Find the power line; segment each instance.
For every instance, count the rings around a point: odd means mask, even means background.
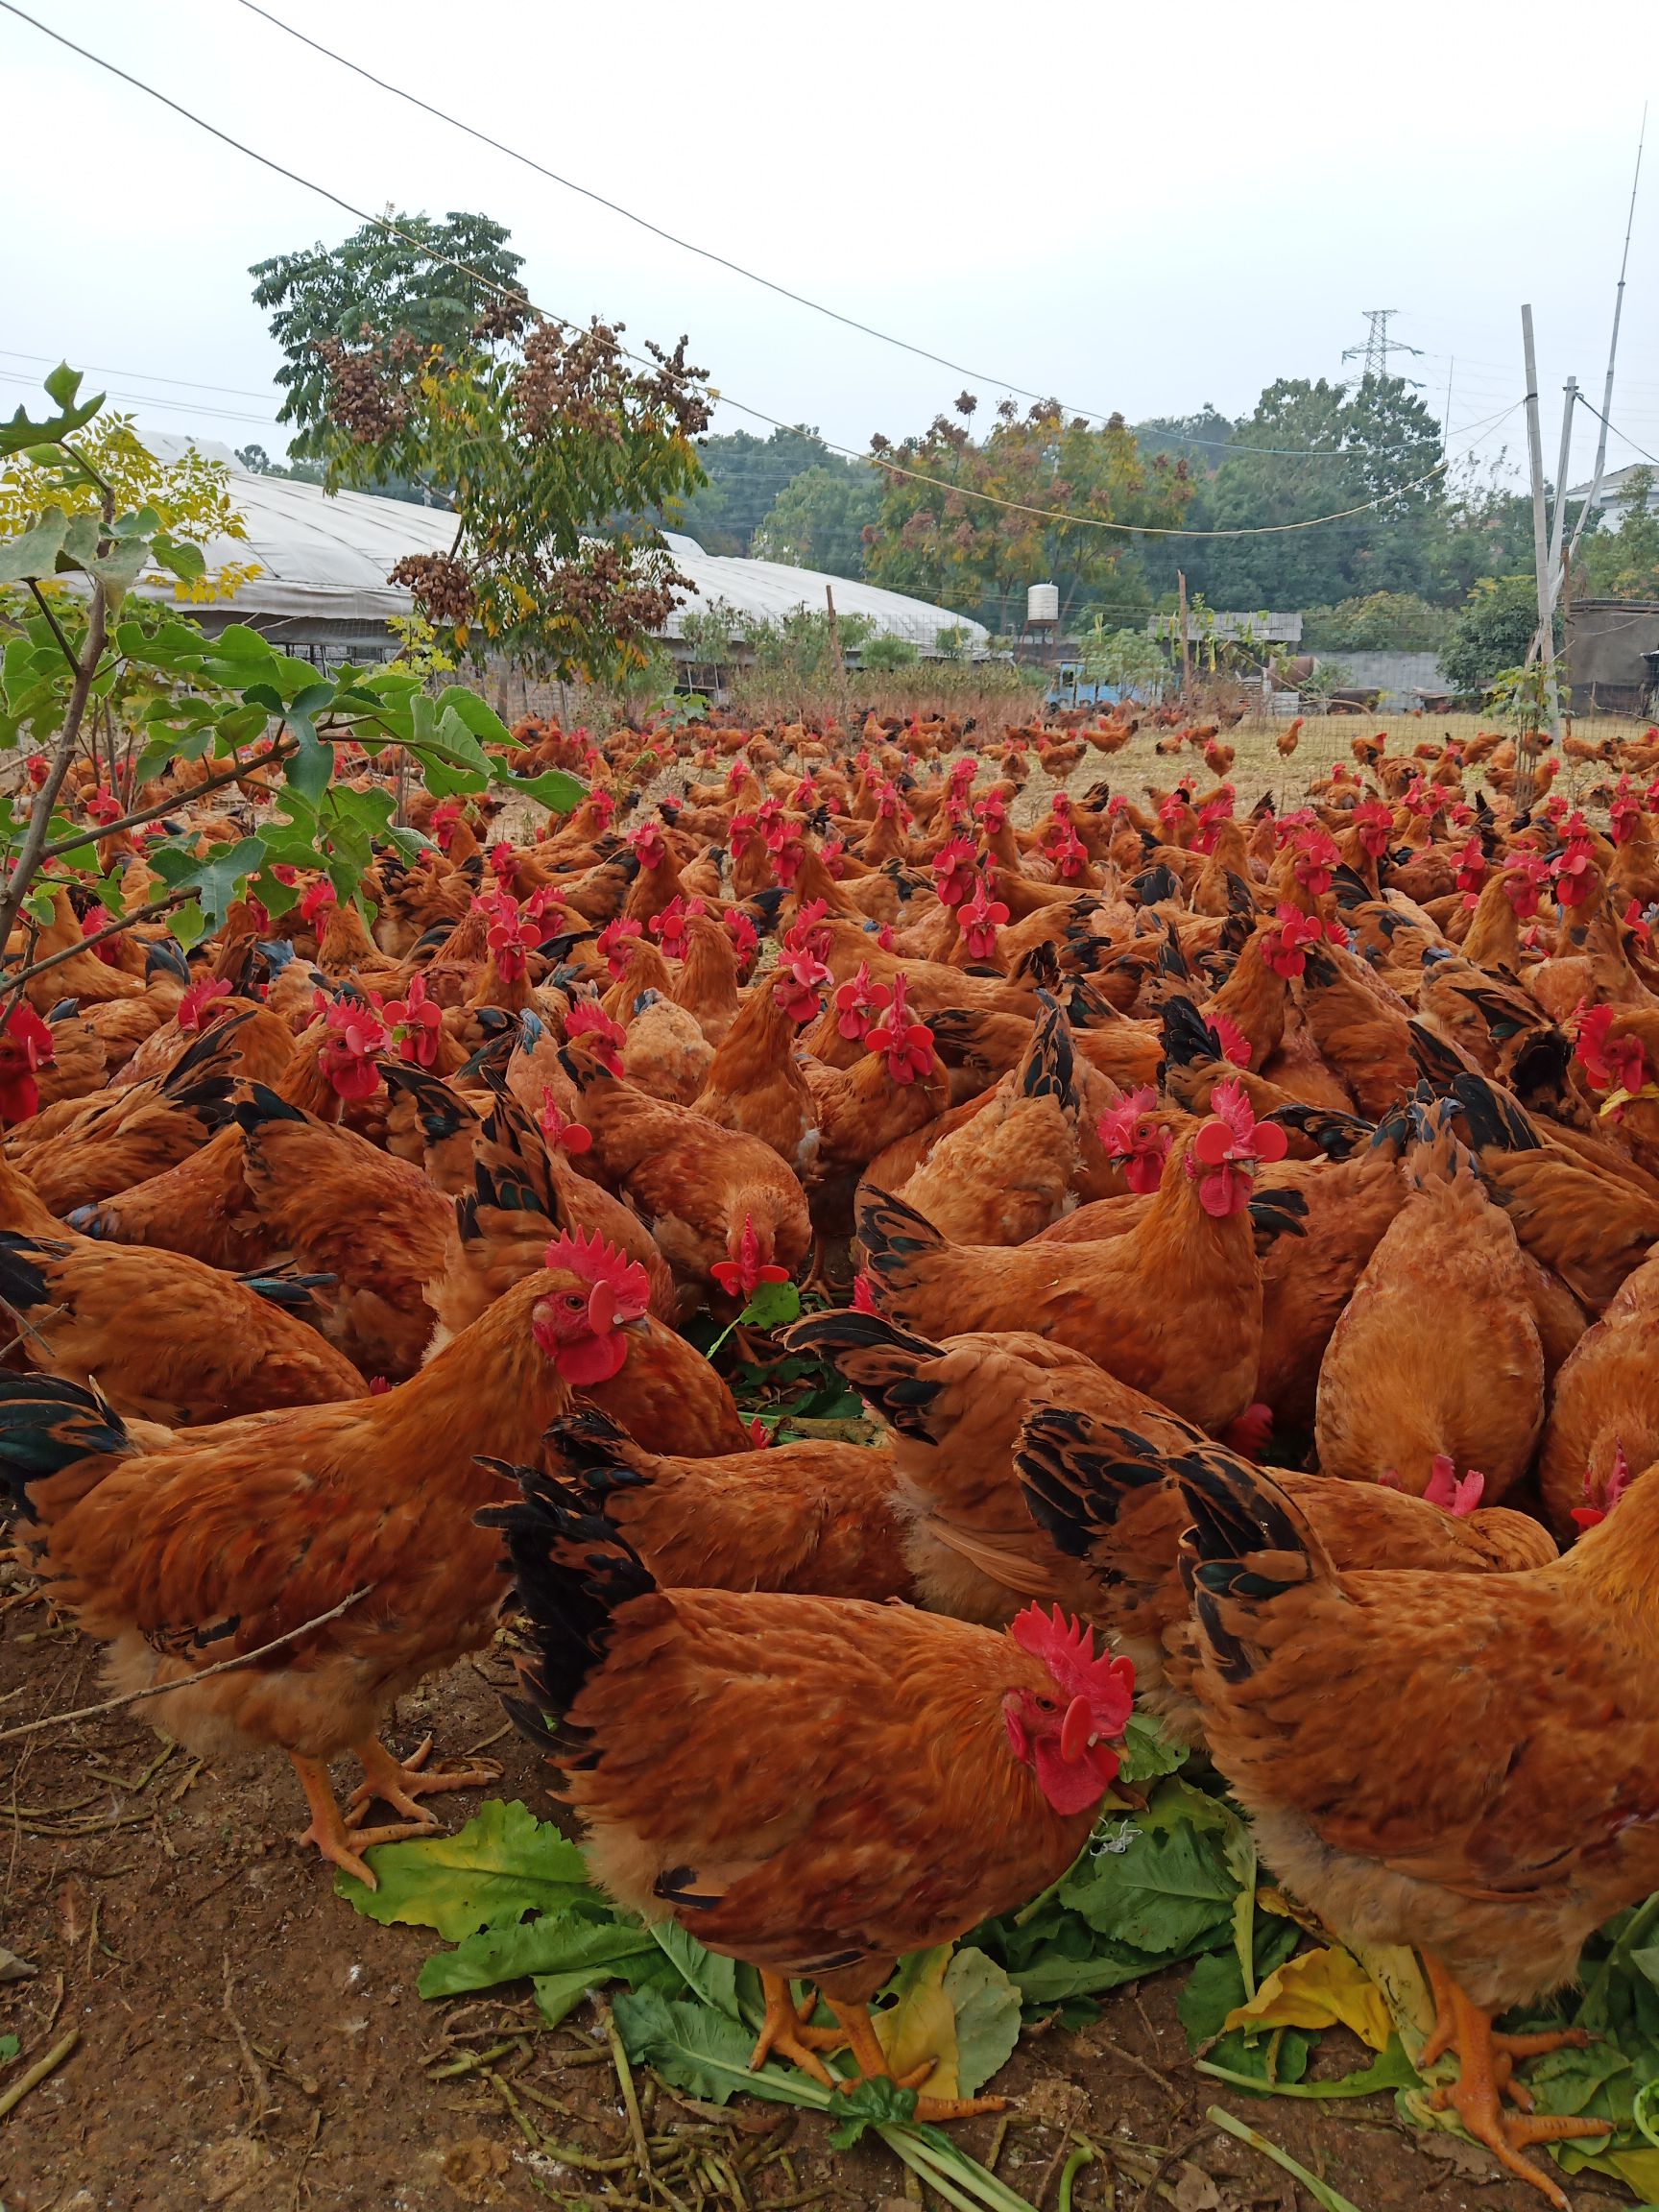
[[[275,411],[264,417],[219,407],[198,400],[179,399],[106,387],[106,397],[132,406],[188,415],[193,418],[207,418],[218,421],[249,424],[274,431],[276,426],[274,419]],[[34,392],[39,389],[39,379],[14,371],[0,369],[0,382]]]
[[[1578,403],[1586,408],[1616,436],[1631,446],[1646,461],[1659,467],[1659,456],[1649,453],[1603,415],[1580,393],[1576,395]]]
[[[321,42],[252,0],[238,0],[244,8],[291,37],[370,84],[557,184],[590,201],[671,245],[719,266],[787,300],[861,333],[977,381],[1046,404],[1054,395],[1035,392],[1000,376],[977,371],[860,321],[762,275],[716,252],[687,240],[469,124],[434,104],[383,78]],[[1321,457],[1334,448],[1286,449],[1238,445],[1234,440],[1207,439],[1173,432],[1185,445],[1224,451],[1242,451],[1285,457]],[[1068,414],[1106,423],[1113,412],[1056,402]],[[1395,343],[1387,349],[1417,351]]]
[[[222,386],[216,384],[106,365],[86,363],[82,365],[88,373],[126,376],[141,382],[164,383],[189,389],[264,400],[274,398],[274,394]],[[0,357],[36,363],[48,367],[57,366],[58,355],[37,356],[18,349],[0,348]]]
[[[252,148],[160,90],[29,14],[12,0],[0,0],[1,8],[62,46],[150,97],[238,153],[335,205],[360,222],[380,228],[430,261],[448,267],[504,301],[523,301],[537,313],[565,328],[578,328],[571,319],[545,308],[408,231],[387,215],[373,216],[333,191]],[[894,461],[881,459],[879,468],[920,481],[944,493],[1054,522],[1099,529],[1118,535],[1222,539],[1288,534],[1372,512],[1444,474],[1452,464],[1446,457],[1419,477],[1347,510],[1287,523],[1212,530],[1129,523],[1043,508],[953,484]],[[711,387],[712,397],[778,430],[794,426]],[[867,462],[870,457],[827,440],[826,447],[854,461]],[[657,365],[620,346],[622,356],[650,371]]]

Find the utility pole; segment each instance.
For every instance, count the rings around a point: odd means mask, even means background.
[[[1185,572],[1178,570],[1178,596],[1183,696],[1190,685],[1190,658],[1187,583]]]
[[[1645,141],[1647,108],[1645,105],[1615,302],[1595,465],[1589,494],[1574,533],[1568,560],[1575,554],[1579,539],[1597,512],[1604,471],[1608,428],[1614,387],[1615,366],[1629,252]]]
[[[1391,353],[1399,352],[1418,356],[1423,350],[1388,337],[1388,322],[1399,310],[1365,310],[1369,327],[1366,342],[1344,350],[1341,357],[1344,362],[1363,356],[1365,376],[1385,377],[1388,373],[1388,358]]]
[[[1549,552],[1543,459],[1532,311],[1528,303],[1521,309],[1527,391],[1526,402],[1532,505],[1538,617],[1538,649],[1545,670],[1546,705],[1552,737],[1560,739],[1560,716],[1554,678],[1553,610],[1550,588]]]
[[[1570,376],[1565,386],[1562,429],[1549,550],[1550,596],[1552,613],[1562,589],[1565,573],[1563,551],[1572,435],[1578,390],[1576,378]]]

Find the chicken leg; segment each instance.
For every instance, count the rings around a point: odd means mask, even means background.
[[[371,1891],[378,1887],[375,1875],[359,1854],[368,1847],[430,1833],[432,1823],[427,1818],[373,1829],[349,1829],[343,1818],[324,1762],[289,1753],[305,1794],[311,1816],[309,1825],[293,1839],[298,1842],[313,1844],[323,1857],[362,1882]]]
[[[757,2071],[773,2053],[788,2060],[822,2085],[833,2086],[833,2079],[805,2036],[821,2036],[822,2031],[805,2031],[785,1979],[762,1970],[760,1977],[766,2010],[749,2063],[750,2071]]]
[[[1571,2212],[1569,2200],[1555,2180],[1523,2154],[1533,2144],[1609,2133],[1607,2122],[1561,2115],[1533,2115],[1530,2094],[1511,2078],[1515,2060],[1565,2047],[1583,2047],[1590,2039],[1582,2029],[1504,2036],[1492,2031],[1491,2016],[1475,2006],[1439,1960],[1424,1955],[1436,2004],[1436,2020],[1420,2062],[1426,2067],[1455,2046],[1459,2068],[1457,2082],[1436,2089],[1432,2101],[1436,2109],[1455,2108],[1469,2134],[1485,2145],[1502,2165],[1538,2189],[1559,2212]],[[1505,2112],[1502,2100],[1506,2093],[1519,2111]]]
[[[451,1770],[430,1769],[425,1766],[434,1745],[428,1736],[406,1760],[400,1761],[373,1737],[352,1747],[366,1776],[349,1801],[346,1816],[347,1828],[356,1828],[373,1801],[378,1799],[427,1830],[437,1825],[434,1815],[418,1803],[420,1796],[486,1786],[499,1777],[499,1769],[493,1767]]]

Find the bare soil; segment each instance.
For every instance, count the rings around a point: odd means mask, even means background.
[[[334,1895],[329,1871],[290,1839],[304,1818],[297,1783],[278,1764],[220,1772],[167,1747],[132,1711],[0,1746],[6,1908],[0,1941],[35,1973],[0,1984],[0,2030],[21,2037],[22,2056],[0,2076],[0,2095],[73,2031],[74,2051],[0,2121],[0,2202],[8,2212],[450,2212],[473,2206],[771,2207],[902,2204],[905,2174],[878,2142],[834,2154],[817,2117],[743,2101],[724,2112],[690,2105],[641,2077],[641,2124],[666,2186],[645,2194],[608,2047],[590,2006],[555,2032],[541,2028],[525,1989],[433,2006],[416,1994],[416,1974],[437,1940],[427,1930],[373,1925]],[[1001,2082],[1017,2100],[1006,2120],[969,2123],[963,2140],[1034,2204],[1051,2205],[1076,2128],[1107,2154],[1075,2176],[1073,2204],[1124,2212],[1290,2212],[1311,2200],[1271,2163],[1206,2126],[1206,2107],[1219,2101],[1370,2212],[1537,2212],[1541,2200],[1459,2142],[1421,2139],[1399,2124],[1386,2098],[1329,2107],[1224,2093],[1191,2069],[1174,2009],[1181,1970],[1114,1995],[1098,2023],[1076,2034],[1054,2025],[1027,2034]],[[503,1767],[498,1791],[552,1816],[538,1759],[505,1725],[496,1694],[512,1668],[501,1650],[435,1681],[400,1707],[390,1739],[404,1752],[431,1729],[446,1761],[482,1749]],[[17,1585],[0,1599],[0,1727],[96,1701],[99,1653]],[[457,1828],[481,1801],[473,1794],[437,1801],[445,1825]],[[1626,2200],[1593,2178],[1573,2188],[1578,2207]],[[1364,2057],[1334,2036],[1319,2066],[1347,2072]]]

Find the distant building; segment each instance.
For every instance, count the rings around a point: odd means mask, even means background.
[[[1636,463],[1603,475],[1598,501],[1598,511],[1605,526],[1617,528],[1632,503],[1636,490],[1635,479],[1645,472],[1648,480],[1647,506],[1648,513],[1659,514],[1659,469],[1647,463]],[[1570,502],[1588,500],[1591,484],[1587,481],[1570,489],[1567,495]]]
[[[1564,656],[1571,672],[1573,709],[1580,713],[1600,709],[1639,716],[1659,713],[1659,603],[1585,600],[1570,603],[1566,615]]]
[[[319,485],[247,471],[226,445],[207,440],[152,437],[147,442],[165,460],[190,446],[231,469],[235,502],[246,523],[247,540],[215,539],[204,547],[210,566],[252,562],[262,570],[228,601],[190,607],[189,613],[212,634],[234,622],[258,628],[284,651],[325,668],[389,660],[399,648],[388,620],[413,612],[411,593],[387,582],[389,572],[405,555],[449,551],[455,537],[455,516],[449,511],[359,492],[327,493]],[[865,584],[777,563],[708,555],[693,539],[669,534],[665,545],[693,589],[659,633],[677,660],[690,658],[680,637],[684,617],[715,601],[730,606],[738,620],[776,619],[801,609],[824,613],[831,589],[838,616],[865,616],[875,635],[902,638],[924,658],[942,656],[950,645],[982,652],[989,641],[983,626],[949,610]],[[158,577],[141,588],[154,597],[172,599],[171,582]]]

